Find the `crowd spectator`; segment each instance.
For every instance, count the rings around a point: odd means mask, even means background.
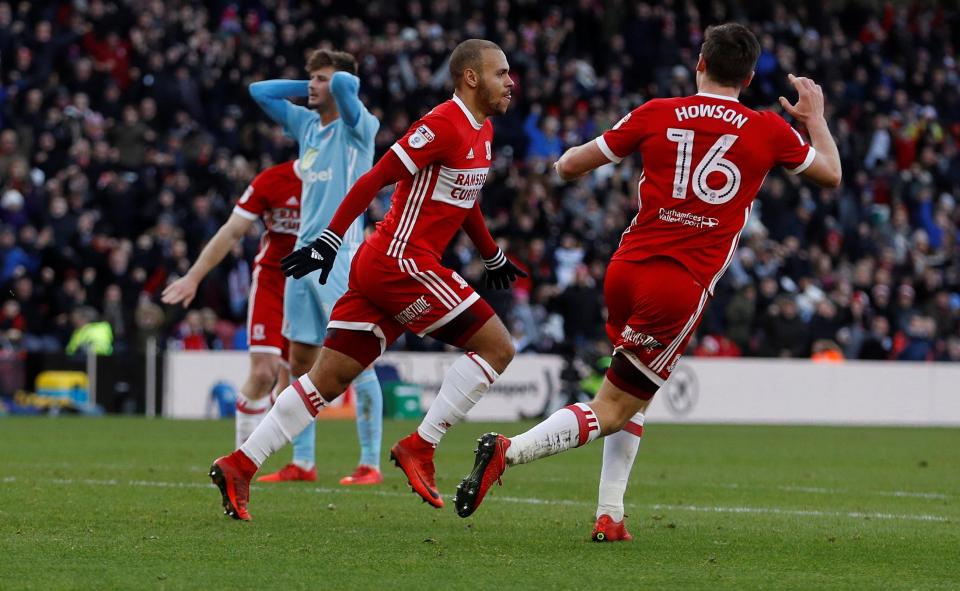
[[[695,352],[802,357],[829,350],[849,359],[957,360],[960,355],[960,207],[960,73],[956,57],[960,13],[948,3],[844,3],[798,2],[569,0],[562,2],[413,0],[406,2],[150,2],[146,0],[21,2],[0,0],[0,285],[4,298],[2,331],[9,346],[38,350],[67,345],[73,312],[93,307],[112,328],[117,351],[141,347],[148,334],[189,349],[231,346],[223,322],[242,326],[256,236],[252,234],[205,283],[187,315],[156,305],[162,287],[186,270],[256,172],[295,155],[294,143],[264,117],[246,93],[249,83],[268,78],[302,78],[305,53],[322,45],[350,51],[359,57],[362,98],[382,123],[375,145],[381,155],[412,121],[451,93],[444,59],[463,37],[487,37],[504,47],[517,85],[512,108],[495,122],[495,160],[482,203],[491,228],[532,275],[505,295],[491,296],[524,351],[552,351],[571,346],[605,353],[601,291],[605,263],[634,212],[642,163],[635,157],[564,186],[551,173],[550,164],[566,148],[590,140],[647,99],[695,92],[693,67],[706,25],[727,20],[749,23],[763,46],[755,79],[741,99],[754,108],[776,108],[777,96],[789,94],[786,73],[809,75],[822,85],[845,171],[840,189],[823,190],[776,171],[765,181],[739,249],[691,349]],[[471,245],[460,239],[444,261],[471,280],[480,274]],[[386,193],[370,209],[374,220],[385,210]]]

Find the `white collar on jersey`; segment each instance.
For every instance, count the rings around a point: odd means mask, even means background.
[[[698,92],[696,96],[704,96],[712,98],[731,101],[740,103],[738,99],[739,98],[722,95],[710,93],[702,92]]]
[[[466,106],[460,98],[454,93],[452,100],[458,105],[470,122],[473,127],[478,130],[482,128],[482,124],[477,121],[470,110]]]
[[[298,179],[302,180],[301,174],[299,170],[299,164],[300,160],[298,157],[293,163],[293,168],[295,175]]]
[[[318,133],[322,133],[331,127],[335,122],[339,120],[339,117],[336,119],[325,125],[323,124],[321,119],[318,116],[317,125],[317,129]]]

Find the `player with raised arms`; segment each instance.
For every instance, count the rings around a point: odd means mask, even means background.
[[[282,262],[284,273],[298,279],[318,270],[320,284],[328,280],[350,222],[362,214],[382,187],[397,183],[389,211],[358,252],[350,270],[349,289],[333,308],[326,337],[313,368],[283,391],[267,417],[238,450],[213,462],[210,475],[221,491],[224,510],[237,519],[248,519],[249,482],[261,464],[298,432],[310,424],[323,406],[340,395],[352,380],[406,330],[433,337],[467,351],[448,368],[437,397],[416,431],[393,446],[391,454],[417,494],[436,508],[444,505],[435,485],[433,450],[447,431],[470,411],[513,359],[514,348],[508,331],[487,303],[457,273],[440,265],[441,254],[462,226],[484,258],[486,285],[504,289],[522,273],[500,250],[488,232],[478,200],[492,160],[493,127],[489,117],[507,111],[513,85],[505,55],[495,43],[472,38],[455,47],[448,65],[456,88],[454,96],[414,123],[403,137],[350,190],[328,226],[312,243],[291,253]]]
[[[310,80],[269,80],[250,84],[250,94],[271,118],[298,142],[297,172],[302,180],[301,222],[296,247],[302,247],[327,226],[351,185],[372,166],[375,136],[380,123],[360,101],[356,59],[348,53],[319,48],[310,54],[305,68]],[[332,269],[328,283],[286,281],[283,315],[283,335],[290,340],[290,367],[293,377],[299,377],[312,366],[325,336],[330,312],[337,299],[346,291],[350,262],[363,239],[362,211],[349,220],[344,230],[345,255]],[[371,368],[359,374],[353,385],[356,397],[360,460],[355,472],[341,479],[341,484],[376,484],[383,481],[379,468],[382,426],[382,394],[376,375]],[[276,472],[261,477],[260,481],[316,480],[315,455],[315,429],[312,424],[302,431],[293,432],[293,461]],[[289,97],[306,97],[307,107],[299,106],[289,101]]]
[[[261,237],[260,248],[254,262],[248,308],[247,337],[251,368],[236,401],[235,429],[236,446],[241,445],[264,417],[272,404],[270,395],[275,386],[281,390],[289,384],[287,365],[288,341],[282,334],[283,305],[285,280],[280,267],[280,260],[293,250],[299,226],[301,181],[296,171],[297,161],[290,161],[265,169],[254,178],[241,196],[228,219],[205,246],[187,273],[163,289],[161,300],[167,304],[182,304],[185,308],[191,303],[203,278],[228,254],[233,247],[250,229],[258,218],[262,219],[265,230]]]
[[[594,540],[630,540],[623,521],[623,496],[643,430],[643,415],[655,393],[670,376],[697,326],[719,280],[733,258],[755,198],[768,172],[778,165],[823,187],[837,187],[841,179],[840,159],[823,114],[823,92],[811,79],[788,76],[800,97],[795,105],[780,97],[784,110],[808,130],[810,145],[776,113],[755,111],[739,103],[740,92],[751,82],[761,48],[754,34],[741,24],[729,23],[707,29],[696,69],[697,94],[689,97],[650,100],[626,115],[613,128],[591,142],[569,149],[555,165],[560,177],[568,182],[610,162],[618,163],[633,153],[641,154],[644,170],[638,186],[639,212],[625,231],[607,269],[604,288],[608,312],[606,331],[615,347],[612,363],[594,401],[567,406],[524,433],[509,439],[493,432],[480,437],[473,470],[459,485],[453,501],[460,517],[472,515],[508,466],[522,464],[578,447],[606,435]]]

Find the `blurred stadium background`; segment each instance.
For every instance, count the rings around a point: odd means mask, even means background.
[[[505,49],[516,84],[512,108],[495,122],[495,166],[483,193],[483,208],[493,235],[532,275],[505,292],[480,291],[509,325],[521,355],[478,419],[526,419],[589,393],[610,349],[604,337],[602,285],[606,263],[636,208],[636,186],[642,163],[630,158],[573,184],[559,183],[550,166],[564,149],[592,139],[645,99],[695,93],[693,69],[705,27],[728,19],[750,24],[762,43],[755,80],[741,98],[750,107],[776,109],[789,72],[811,77],[824,87],[828,120],[839,145],[845,180],[837,190],[822,190],[778,171],[768,176],[732,266],[720,284],[676,382],[651,411],[661,421],[960,425],[960,65],[960,13],[955,2],[800,1],[796,2],[568,0],[370,1],[84,0],[0,2],[0,413],[47,413],[56,397],[73,398],[72,410],[154,416],[213,418],[245,375],[245,314],[259,230],[252,232],[205,281],[189,310],[160,304],[160,291],[188,268],[257,171],[296,156],[295,145],[262,113],[247,93],[249,83],[270,78],[302,79],[306,53],[321,46],[345,50],[359,56],[362,100],[381,121],[377,158],[421,115],[451,94],[445,60],[456,43],[471,36],[492,39]],[[387,356],[398,378],[420,388],[427,402],[444,359],[439,342],[406,337]],[[483,268],[465,236],[458,238],[443,261],[476,285]],[[403,388],[390,391],[393,417],[416,415]],[[385,190],[370,208],[370,225],[382,216],[390,200]],[[76,371],[40,382],[42,371]],[[955,438],[948,464],[959,465]]]
[[[183,273],[228,214],[248,181],[264,167],[295,157],[295,146],[260,112],[245,90],[250,82],[271,78],[302,78],[306,51],[323,46],[345,49],[360,57],[363,100],[383,122],[377,141],[378,157],[421,113],[450,94],[444,60],[458,40],[471,36],[487,37],[503,45],[513,68],[519,101],[496,122],[495,171],[483,194],[489,226],[505,248],[532,272],[508,293],[483,293],[512,329],[519,352],[576,355],[577,371],[586,374],[609,349],[602,332],[604,266],[633,210],[641,162],[634,160],[566,186],[548,172],[563,149],[590,140],[646,98],[694,93],[693,65],[705,26],[731,18],[751,24],[763,45],[757,76],[742,98],[750,106],[775,108],[790,71],[811,76],[824,86],[831,125],[843,159],[844,183],[839,190],[822,190],[777,171],[768,177],[731,269],[724,278],[688,354],[698,357],[778,357],[940,362],[960,360],[960,207],[960,97],[956,48],[960,14],[950,3],[808,2],[795,3],[570,1],[424,2],[93,2],[0,3],[0,47],[3,57],[0,96],[0,337],[3,397],[34,388],[39,370],[62,366],[91,338],[102,355],[97,399],[112,412],[143,412],[143,376],[110,375],[143,367],[148,342],[163,351],[243,349],[244,322],[258,232],[253,232],[204,283],[190,311],[159,305],[161,288]],[[464,236],[449,251],[444,262],[474,282],[482,268]],[[436,341],[405,338],[397,346],[404,351],[439,350]],[[371,207],[371,224],[388,206],[388,190]],[[108,332],[83,329],[93,322]]]

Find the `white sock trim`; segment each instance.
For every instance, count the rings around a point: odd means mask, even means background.
[[[456,360],[447,370],[436,399],[434,400],[417,430],[421,437],[434,445],[438,444],[448,429],[462,420],[479,401],[499,375],[482,357],[474,352],[467,352]]]
[[[246,441],[240,448],[258,467],[271,455],[288,443],[314,420],[314,414],[297,390],[296,385],[303,389],[302,378],[282,391],[273,407],[266,415]]]
[[[309,377],[309,374],[304,374],[294,381],[292,385],[295,391],[298,393],[310,412],[312,416],[316,416],[320,409],[328,405],[327,403],[319,393]]]
[[[267,411],[272,405],[272,400],[270,395],[255,399],[252,399],[241,392],[239,392],[237,398],[236,405],[238,410],[243,409],[243,410],[252,411],[247,414],[252,414],[261,411]]]

